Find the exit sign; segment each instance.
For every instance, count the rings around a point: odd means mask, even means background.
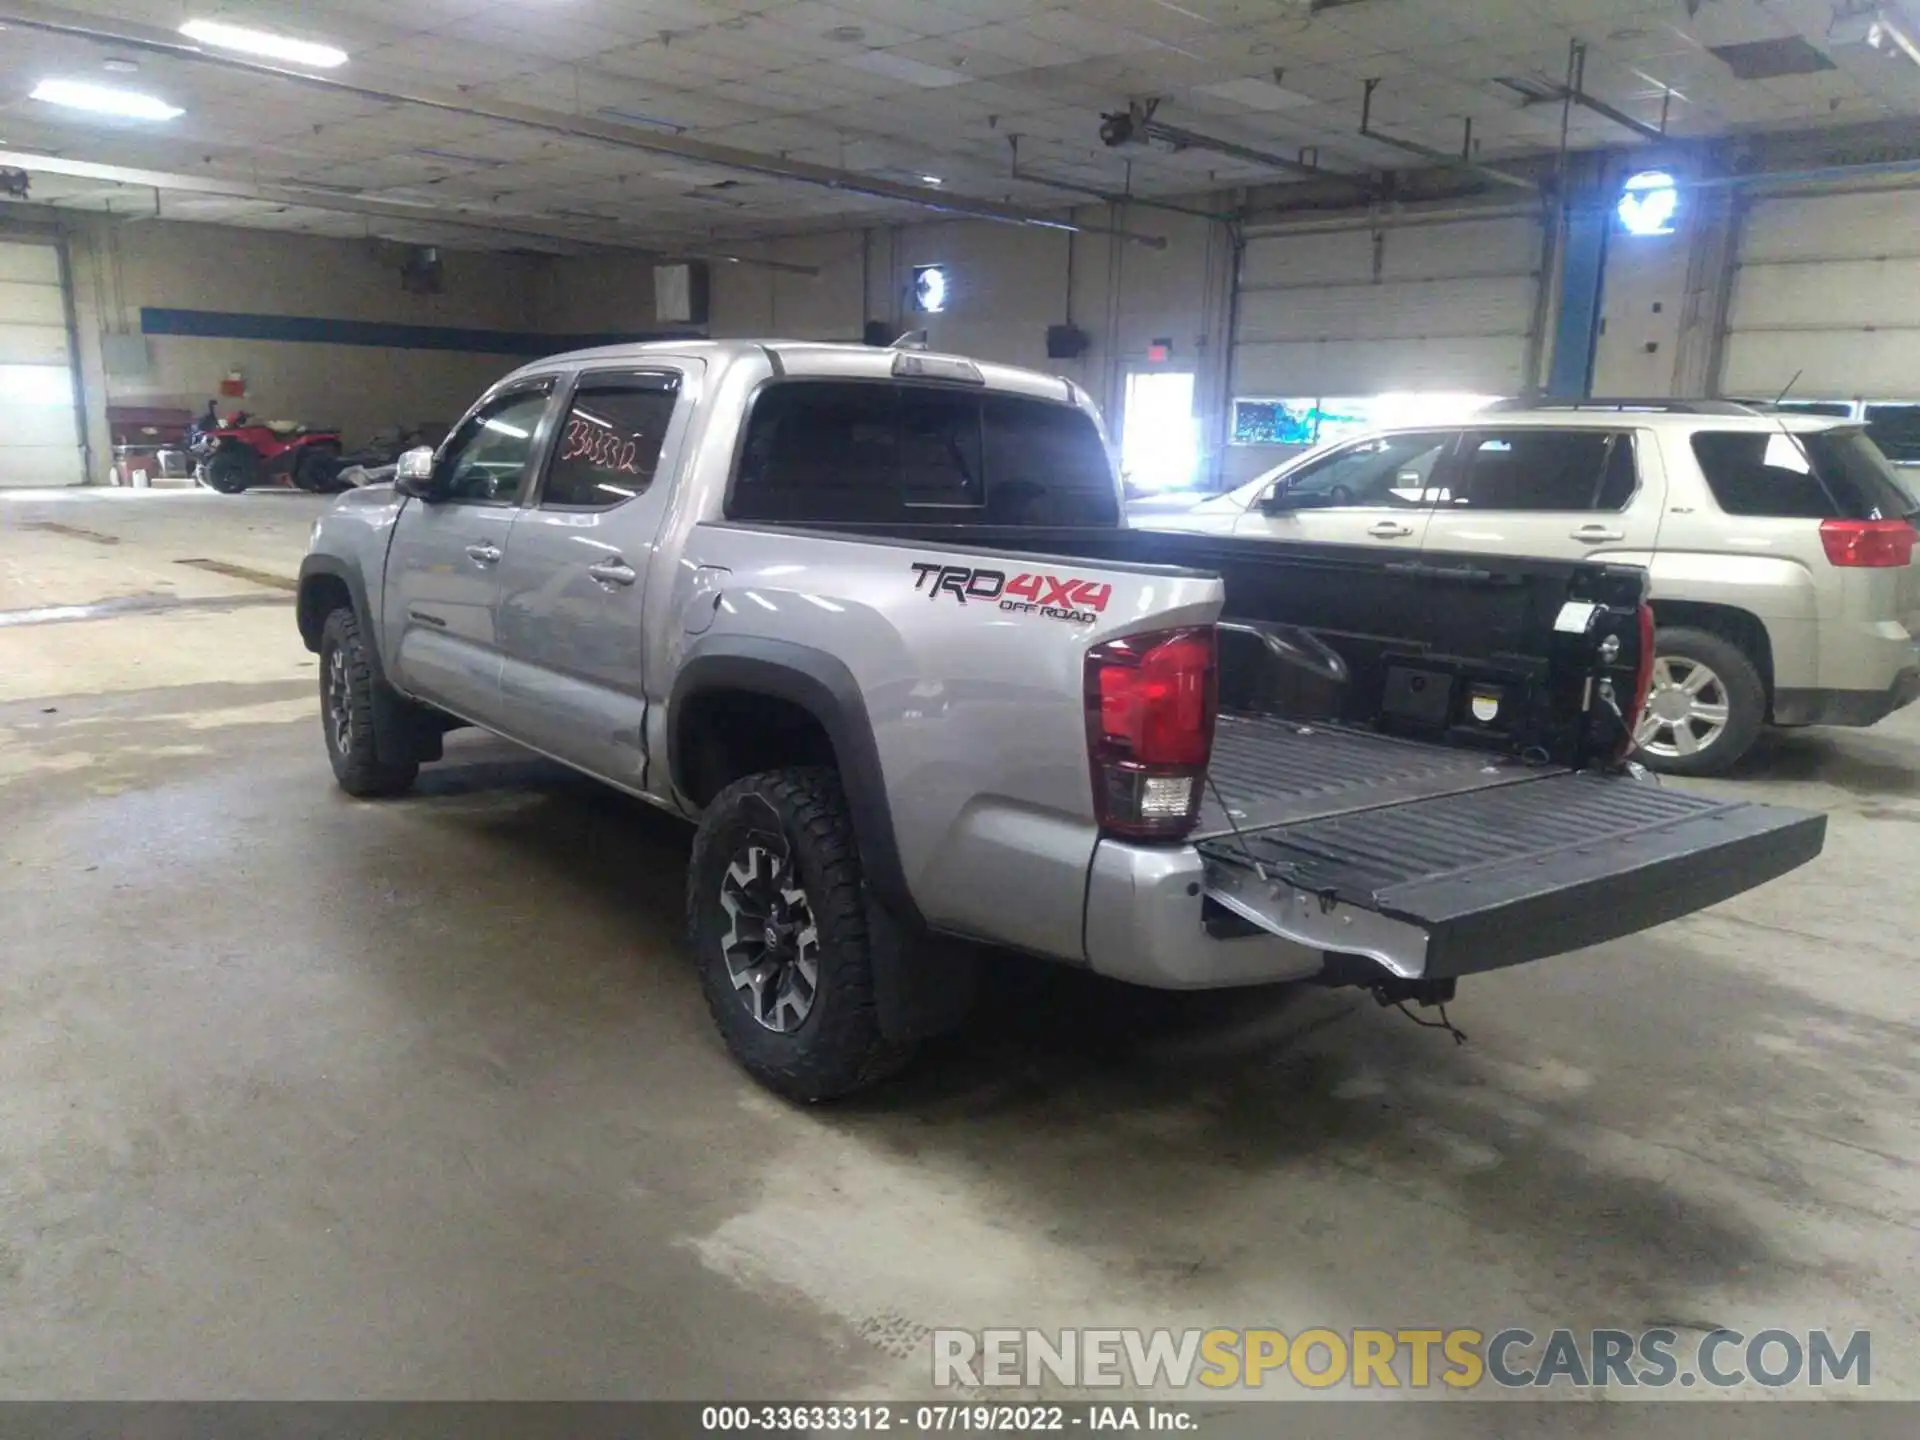
[[[1171,359],[1173,341],[1169,338],[1153,339],[1147,347],[1147,358],[1149,362],[1160,363]]]

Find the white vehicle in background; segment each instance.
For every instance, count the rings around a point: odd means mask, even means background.
[[[1856,418],[1773,412],[1733,401],[1592,401],[1496,406],[1440,424],[1384,428],[1306,452],[1233,491],[1176,514],[1134,513],[1141,527],[1404,550],[1412,564],[1458,570],[1476,555],[1603,559],[1648,567],[1658,632],[1654,689],[1637,734],[1642,758],[1656,770],[1693,775],[1725,773],[1749,750],[1764,726],[1871,725],[1920,696],[1920,569],[1913,558],[1920,505],[1912,479],[1890,465]]]

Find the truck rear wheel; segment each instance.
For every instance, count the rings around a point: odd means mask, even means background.
[[[1767,703],[1765,687],[1754,664],[1738,646],[1723,637],[1704,630],[1681,627],[1657,631],[1652,687],[1636,733],[1637,758],[1657,772],[1687,776],[1719,775],[1733,767],[1751,748],[1764,723]]]
[[[418,775],[418,763],[394,764],[382,760],[378,753],[373,673],[355,611],[344,605],[327,615],[320,641],[320,695],[324,737],[329,761],[340,787],[355,797],[370,798],[400,794],[410,788]]]
[[[841,1097],[893,1075],[911,1058],[913,1046],[886,1041],[879,1025],[861,867],[844,793],[834,770],[807,766],[749,776],[726,789],[708,806],[696,834],[688,879],[689,926],[709,1010],[734,1058],[759,1082],[790,1099],[811,1103]]]

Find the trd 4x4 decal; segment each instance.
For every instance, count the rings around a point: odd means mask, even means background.
[[[1037,573],[1021,573],[1009,579],[1004,571],[932,562],[915,562],[910,566],[916,577],[915,588],[935,600],[947,594],[963,605],[973,601],[995,602],[1001,611],[1033,614],[1080,623],[1092,623],[1111,599],[1111,584],[1071,576],[1063,577]]]

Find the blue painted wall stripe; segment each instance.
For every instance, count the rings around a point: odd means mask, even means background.
[[[533,358],[596,346],[693,337],[686,331],[619,332],[595,334],[553,334],[252,313],[142,307],[141,327],[144,334],[210,338],[236,339],[511,355]]]
[[[1560,279],[1559,305],[1546,393],[1553,398],[1583,398],[1590,393],[1599,322],[1606,251],[1613,215],[1611,209],[1576,205],[1568,217]]]

